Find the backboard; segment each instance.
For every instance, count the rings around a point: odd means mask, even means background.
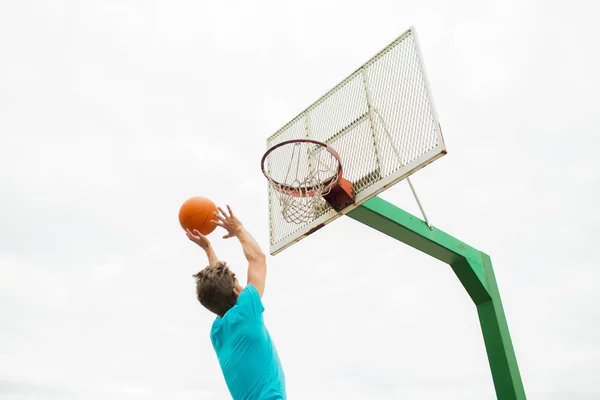
[[[300,222],[289,222],[283,217],[280,195],[269,185],[269,212],[270,254],[274,255],[309,235],[432,162],[445,154],[446,150],[431,93],[415,29],[411,27],[390,44],[267,139],[267,149],[290,139],[313,139],[330,145],[340,156],[344,171],[344,178],[353,183],[356,203],[338,212],[330,207],[321,208],[308,220]],[[265,168],[274,174],[289,167],[289,160],[281,158],[269,161]]]

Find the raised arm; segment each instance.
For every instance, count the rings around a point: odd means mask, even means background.
[[[206,236],[202,235],[199,231],[194,229],[193,234],[188,228],[185,233],[189,239],[195,243],[205,251],[208,259],[209,265],[212,266],[216,265],[219,261],[219,260],[210,242]]]
[[[238,239],[242,245],[245,256],[249,263],[247,275],[248,277],[248,284],[255,286],[260,296],[262,297],[264,291],[266,278],[266,257],[265,255],[256,241],[248,231],[242,228],[237,235]]]
[[[223,238],[237,237],[241,244],[246,258],[249,263],[247,277],[248,275],[248,284],[252,284],[257,290],[261,298],[264,291],[266,276],[266,257],[259,245],[253,237],[243,226],[234,214],[229,206],[227,206],[230,215],[226,214],[219,206],[220,215],[215,213],[215,215],[219,220],[213,223],[224,228],[228,232]]]

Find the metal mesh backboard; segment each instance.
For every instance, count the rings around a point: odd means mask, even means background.
[[[280,199],[269,186],[270,254],[275,254],[393,185],[446,153],[441,131],[430,90],[415,30],[411,28],[270,137],[267,141],[267,148],[290,139],[307,138],[325,142],[336,150],[341,157],[345,178],[354,184],[356,203],[339,213],[329,207],[320,208],[311,220],[300,223],[287,222],[283,217]],[[289,168],[290,159],[283,157],[270,160],[266,167],[269,173],[274,174]]]

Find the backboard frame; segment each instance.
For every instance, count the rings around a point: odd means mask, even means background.
[[[338,212],[332,209],[306,225],[295,231],[287,237],[279,241],[274,241],[272,214],[274,199],[270,192],[268,196],[269,209],[270,254],[275,255],[300,241],[323,227],[355,209],[368,200],[374,197],[438,159],[447,153],[436,108],[433,99],[430,83],[428,78],[418,37],[414,27],[410,27],[387,46],[349,75],[333,88],[322,96],[266,140],[267,150],[274,145],[272,140],[281,132],[304,117],[308,112],[326,99],[340,87],[350,81],[376,61],[389,50],[411,34],[414,42],[414,50],[423,82],[429,107],[437,135],[439,145],[422,154],[407,164],[402,165],[401,169],[390,174],[371,186],[356,194],[355,203]],[[366,86],[367,97],[370,95]],[[328,140],[334,137],[330,137],[325,143],[330,144]]]

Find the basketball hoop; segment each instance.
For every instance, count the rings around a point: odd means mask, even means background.
[[[261,168],[279,200],[285,221],[299,224],[313,220],[325,212],[329,203],[337,212],[354,202],[354,195],[352,184],[343,178],[343,173],[341,159],[336,151],[325,143],[310,139],[295,139],[282,142],[271,147],[264,155],[261,161]],[[272,169],[272,165],[287,165],[287,168]]]

